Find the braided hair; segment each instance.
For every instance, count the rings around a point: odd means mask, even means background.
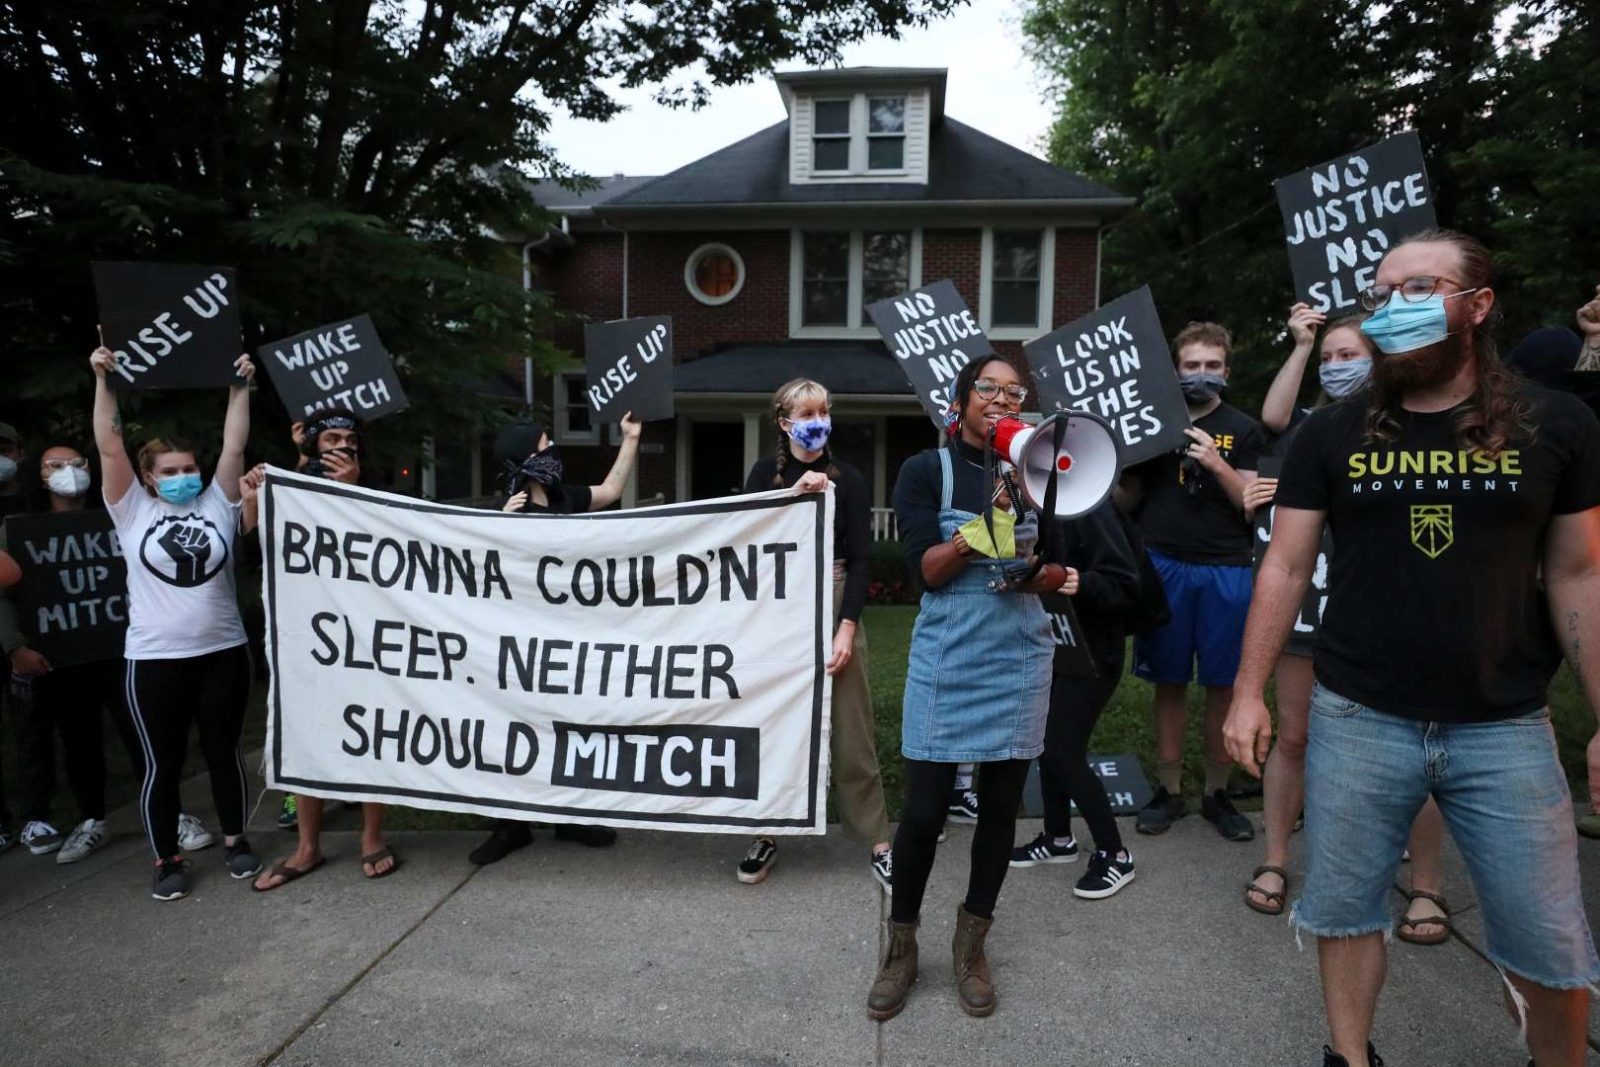
[[[776,447],[776,469],[772,485],[775,489],[785,486],[784,472],[791,455],[789,435],[781,428],[781,420],[790,417],[790,412],[799,404],[808,401],[820,401],[831,410],[831,399],[826,387],[813,380],[798,377],[782,385],[775,393],[773,399],[773,412],[774,424],[778,431]],[[822,453],[827,462],[826,474],[834,482],[840,481],[840,473],[832,457],[831,450],[825,446]]]

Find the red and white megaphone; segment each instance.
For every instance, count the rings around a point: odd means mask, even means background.
[[[997,419],[990,431],[991,447],[1016,468],[1021,490],[1033,507],[1043,510],[1050,481],[1055,480],[1054,516],[1058,518],[1070,518],[1085,514],[1100,505],[1110,493],[1119,475],[1118,440],[1108,422],[1090,413],[1074,410],[1052,414],[1033,427],[1014,414]],[[1066,423],[1059,450],[1054,447],[1056,424]]]

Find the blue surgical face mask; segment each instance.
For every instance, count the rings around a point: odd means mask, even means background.
[[[1348,397],[1366,385],[1371,373],[1372,358],[1359,358],[1349,360],[1324,362],[1319,367],[1319,376],[1322,388],[1331,399],[1342,399]]]
[[[1360,329],[1385,354],[1401,354],[1424,348],[1442,341],[1450,335],[1444,295],[1436,292],[1421,302],[1407,302],[1396,290],[1390,296],[1389,301],[1361,324]],[[1450,296],[1467,295],[1477,289],[1467,289]]]
[[[202,487],[201,477],[198,471],[156,479],[156,487],[158,495],[167,502],[178,505],[188,504],[200,494]]]
[[[0,485],[11,481],[16,477],[18,469],[18,463],[11,457],[0,455]]]
[[[791,422],[789,433],[791,440],[801,449],[808,452],[817,452],[824,449],[831,433],[831,417],[824,416],[818,418]]]

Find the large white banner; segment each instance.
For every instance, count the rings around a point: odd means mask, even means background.
[[[823,833],[831,688],[825,670],[832,634],[832,493],[799,495],[788,491],[576,516],[517,515],[440,505],[271,469],[262,491],[264,586],[271,679],[266,766],[272,787],[323,797],[390,803],[543,821],[717,832]]]

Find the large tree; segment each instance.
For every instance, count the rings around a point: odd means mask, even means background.
[[[1515,5],[1508,0],[1330,4],[1306,0],[1032,0],[1023,23],[1032,54],[1054,84],[1059,115],[1051,131],[1050,157],[1137,198],[1135,210],[1106,233],[1106,295],[1150,282],[1170,333],[1192,318],[1215,318],[1233,327],[1239,345],[1235,396],[1251,408],[1283,355],[1285,315],[1294,293],[1271,181],[1409,127],[1422,134],[1440,222],[1487,238],[1500,256],[1508,341],[1541,320],[1566,321],[1600,274],[1595,218],[1586,192],[1600,175],[1595,101],[1600,98],[1600,30],[1592,6],[1574,0]]]
[[[191,0],[56,0],[0,4],[0,128],[4,136],[0,167],[7,227],[0,244],[0,302],[7,330],[5,413],[31,431],[83,430],[88,408],[87,353],[96,334],[88,261],[101,257],[236,264],[251,345],[365,310],[404,362],[414,410],[383,425],[391,441],[466,429],[485,414],[473,395],[514,357],[551,355],[536,339],[548,307],[522,291],[516,247],[503,238],[540,233],[547,222],[527,196],[526,180],[575,180],[544,139],[553,113],[603,120],[618,110],[614,87],[654,86],[664,103],[701,104],[709,86],[739,82],[785,62],[828,63],[850,42],[935,18],[963,0],[652,0],[513,0]],[[216,422],[218,398],[169,393],[133,401],[130,422],[136,432]]]

